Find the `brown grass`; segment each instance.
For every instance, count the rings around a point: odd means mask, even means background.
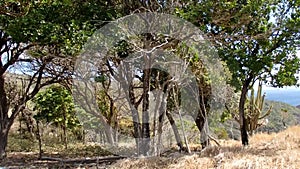
[[[190,155],[186,155],[175,153],[172,154],[168,157],[155,157],[140,159],[127,159],[118,161],[117,163],[111,166],[111,168],[131,168],[146,169],[159,168],[180,169],[189,168],[194,169],[198,168],[200,169],[204,168],[233,169],[242,169],[246,168],[253,169],[279,169],[283,168],[288,169],[298,169],[300,166],[300,126],[293,126],[282,132],[271,134],[256,134],[250,138],[250,146],[242,147],[240,142],[231,140],[228,141],[220,140],[219,141],[222,146],[220,147],[213,146],[202,151],[197,151]]]

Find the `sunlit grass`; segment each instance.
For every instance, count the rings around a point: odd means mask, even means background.
[[[213,146],[202,151],[195,152],[191,155],[181,155],[166,157],[157,157],[142,159],[132,159],[120,160],[119,162],[112,166],[112,168],[137,168],[141,169],[152,168],[176,168],[180,169],[187,168],[200,168],[198,169],[207,168],[242,169],[246,168],[257,169],[280,169],[278,168],[297,169],[300,165],[300,126],[293,126],[279,133],[268,134],[262,133],[253,135],[250,139],[250,145],[244,148],[239,141],[229,140],[219,140],[221,147]]]
[[[218,140],[221,146],[219,147],[214,144],[211,147],[201,150],[199,144],[190,144],[192,154],[178,153],[175,146],[170,151],[161,157],[141,158],[129,158],[119,161],[111,166],[113,168],[139,168],[137,169],[167,168],[171,169],[176,168],[180,169],[187,168],[223,168],[238,169],[251,168],[255,169],[266,168],[275,169],[279,168],[296,169],[300,167],[300,125],[287,128],[284,132],[268,134],[264,133],[259,133],[250,137],[250,145],[244,148],[239,141],[233,140]],[[48,139],[45,139],[46,143],[43,148],[45,156],[64,158],[80,158],[111,155],[111,153],[100,144],[92,143],[73,142],[68,145],[68,149],[64,148],[63,144],[49,145]],[[16,134],[10,135],[8,158],[12,157],[21,159],[25,158],[31,161],[36,160],[38,155],[37,141],[33,141],[22,139]],[[121,144],[117,151],[122,152],[129,152],[134,150],[135,146],[132,144]]]

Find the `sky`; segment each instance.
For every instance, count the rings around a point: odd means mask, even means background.
[[[269,100],[284,102],[290,104],[294,106],[300,105],[300,88],[292,87],[277,88],[263,87],[263,92],[267,93],[266,94],[266,99]]]

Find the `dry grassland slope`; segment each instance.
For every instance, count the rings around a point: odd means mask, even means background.
[[[300,126],[293,126],[282,132],[269,135],[267,134],[257,134],[251,137],[250,146],[243,148],[239,142],[230,140],[231,141],[224,141],[220,140],[221,147],[214,146],[206,149],[200,153],[195,153],[192,155],[183,155],[175,153],[172,154],[168,157],[156,157],[141,159],[130,159],[120,160],[110,168],[151,169],[155,168],[160,169],[166,168],[171,169],[182,169],[186,168],[197,169],[215,168],[222,169],[275,169],[296,169],[300,168]]]

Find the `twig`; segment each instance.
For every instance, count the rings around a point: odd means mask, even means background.
[[[210,135],[207,136],[216,143],[218,147],[221,147],[220,143],[214,138]]]
[[[127,157],[119,156],[109,156],[111,157],[106,157],[98,158],[100,157],[85,159],[66,159],[58,158],[46,157],[42,157],[41,160],[53,161],[60,162],[64,164],[80,163],[81,164],[98,163],[96,164],[101,163],[110,163],[115,161],[118,160],[126,158]]]

